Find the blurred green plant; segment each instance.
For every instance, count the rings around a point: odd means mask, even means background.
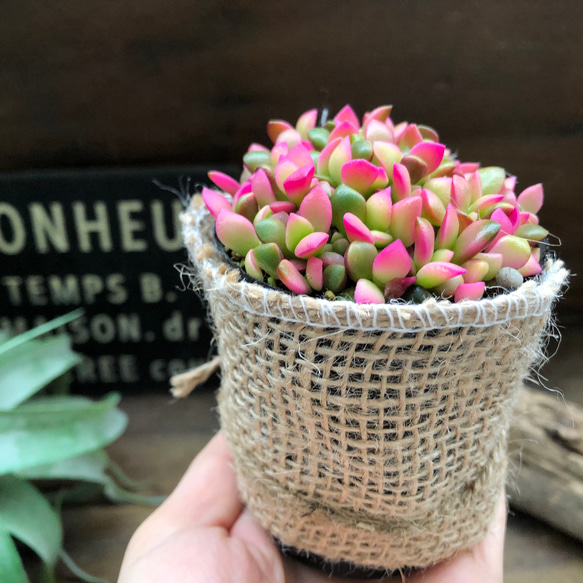
[[[161,498],[142,496],[131,491],[140,485],[128,479],[103,449],[122,434],[127,424],[127,417],[117,406],[121,397],[113,392],[99,401],[68,394],[69,371],[82,360],[71,348],[71,341],[67,334],[56,330],[81,315],[82,311],[78,310],[11,338],[0,331],[0,583],[30,583],[19,552],[23,545],[36,553],[41,561],[39,580],[43,583],[53,583],[56,563],[61,559],[75,575],[87,581],[102,581],[82,572],[64,551],[60,507],[63,502],[87,500],[98,495],[116,501],[157,504]],[[52,331],[51,336],[41,337]]]

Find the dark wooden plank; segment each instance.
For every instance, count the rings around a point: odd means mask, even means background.
[[[58,4],[27,1],[2,3],[0,10],[0,165],[1,169],[162,162],[216,162],[238,160],[250,140],[264,140],[264,120],[275,115],[292,119],[309,106],[329,106],[334,110],[349,101],[360,111],[386,101],[396,104],[396,118],[433,124],[455,143],[476,135],[563,135],[582,131],[583,119],[580,96],[583,92],[583,37],[580,33],[583,5],[576,0],[541,1],[464,0],[346,3],[300,0],[291,9],[287,4],[261,0],[251,3],[227,0],[208,2],[180,0],[114,3],[104,0]]]

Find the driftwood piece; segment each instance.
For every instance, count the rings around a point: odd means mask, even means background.
[[[509,488],[512,506],[516,509],[532,515],[583,541],[583,408],[565,401],[556,393],[538,391],[524,387],[517,402],[514,420],[510,435],[511,474]]]

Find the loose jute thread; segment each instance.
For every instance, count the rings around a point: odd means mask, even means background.
[[[220,356],[221,387],[218,395],[221,424],[233,454],[241,496],[263,526],[286,545],[334,560],[348,560],[365,567],[392,569],[433,564],[485,537],[505,480],[507,436],[515,395],[531,364],[540,357],[543,333],[550,320],[552,307],[569,275],[561,261],[548,260],[542,275],[513,292],[475,302],[429,301],[419,306],[391,303],[377,307],[291,295],[242,280],[238,271],[226,264],[212,242],[213,222],[197,195],[182,217],[184,237],[195,272],[192,279],[208,299]]]

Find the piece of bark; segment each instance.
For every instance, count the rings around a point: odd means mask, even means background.
[[[534,516],[583,541],[583,408],[563,400],[560,394],[552,392],[544,392],[523,387],[517,403],[510,435],[510,476],[508,489],[511,496],[510,504],[516,509]]]

